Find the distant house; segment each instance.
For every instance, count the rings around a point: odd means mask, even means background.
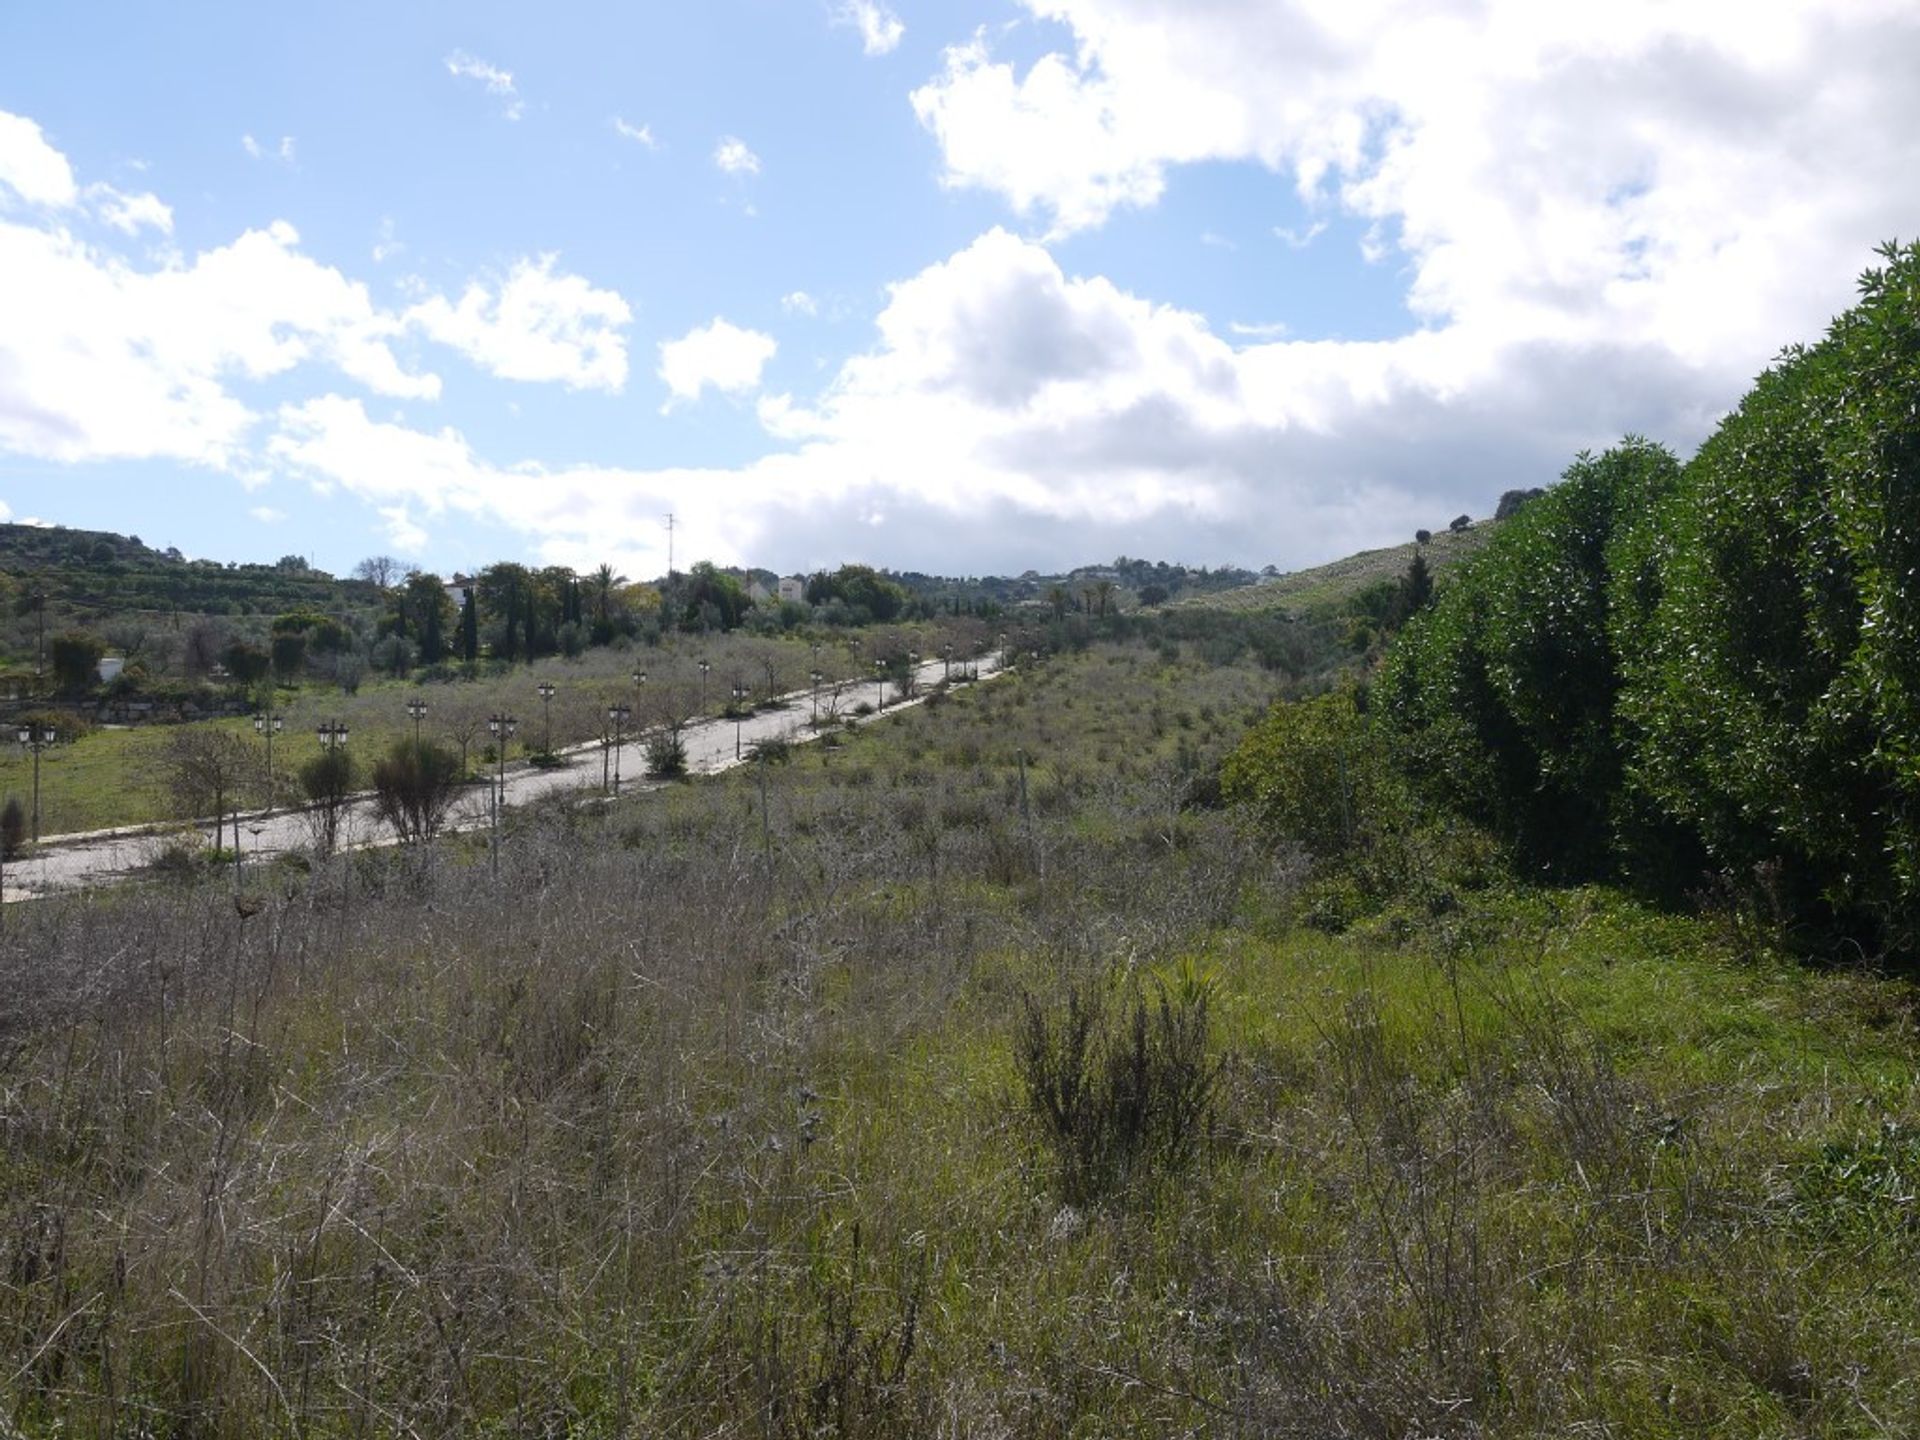
[[[120,676],[126,666],[123,657],[106,656],[100,659],[96,667],[99,684],[110,684]]]
[[[464,603],[464,592],[475,585],[474,578],[463,573],[456,573],[453,577],[443,582],[443,587],[450,602],[456,611],[460,610]]]
[[[804,577],[782,577],[778,583],[778,598],[783,603],[806,603],[806,582]]]

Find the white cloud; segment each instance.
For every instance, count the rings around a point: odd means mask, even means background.
[[[1273,227],[1272,234],[1292,249],[1304,249],[1328,229],[1327,221],[1316,221],[1304,229],[1285,227]]]
[[[370,252],[372,260],[378,265],[393,257],[404,252],[406,248],[405,244],[397,239],[397,231],[393,220],[390,216],[382,218],[376,238]]]
[[[76,183],[67,158],[47,142],[39,125],[29,119],[0,110],[0,188],[0,202],[5,202],[5,188],[29,204],[57,208],[72,206],[79,196]]]
[[[737,327],[717,316],[709,325],[694,329],[680,339],[661,343],[658,373],[670,391],[669,407],[680,401],[695,401],[709,387],[735,395],[758,387],[765,366],[777,352],[777,342],[765,334]]]
[[[273,507],[263,505],[250,508],[247,513],[254,520],[263,524],[277,524],[287,519],[287,513]]]
[[[845,0],[834,11],[834,23],[857,28],[862,38],[863,52],[869,56],[881,56],[892,52],[899,44],[905,33],[904,25],[895,13],[880,0]]]
[[[1264,341],[1270,341],[1286,338],[1291,328],[1283,322],[1242,323],[1236,321],[1229,324],[1230,333],[1236,336]]]
[[[505,101],[503,111],[504,119],[519,120],[524,112],[524,102],[519,96],[511,72],[499,68],[463,50],[455,50],[446,57],[444,63],[449,73],[457,78],[477,80],[482,83],[488,93]]]
[[[615,115],[611,122],[612,127],[618,135],[636,143],[651,151],[657,151],[660,147],[660,143],[652,133],[650,124],[634,125]]]
[[[249,157],[256,160],[272,159],[290,165],[296,160],[296,144],[293,136],[282,136],[276,145],[264,145],[248,132],[241,137],[242,148]]]
[[[10,520],[13,512],[4,500],[0,500],[0,522],[6,522]]]
[[[403,330],[399,318],[376,307],[364,286],[300,253],[298,234],[283,222],[246,232],[228,244],[186,258],[170,254],[157,264],[141,265],[81,238],[57,221],[19,223],[0,216],[0,450],[66,462],[108,458],[164,458],[219,467],[241,467],[255,416],[232,386],[288,373],[303,364],[323,364],[384,394],[420,399],[439,395],[438,377],[406,371],[390,346]],[[167,208],[153,197],[125,197],[104,187],[86,189],[106,223],[121,228],[161,224]],[[57,154],[58,165],[38,163],[38,173],[71,172]]]
[[[426,548],[430,538],[427,531],[416,523],[405,506],[381,507],[379,513],[386,523],[387,536],[396,547],[404,551],[420,552]]]
[[[631,308],[616,291],[596,289],[582,277],[555,272],[556,255],[518,261],[494,290],[478,282],[469,285],[456,304],[436,295],[408,309],[406,319],[434,340],[457,349],[482,368],[502,378],[525,381],[557,381],[575,389],[622,390],[628,374],[628,356],[622,328],[632,320]]]
[[[762,167],[760,158],[738,137],[726,136],[718,143],[712,157],[714,164],[724,173],[735,175],[759,175]]]
[[[130,196],[105,185],[88,186],[88,197],[95,202],[96,212],[104,223],[128,235],[134,235],[143,227],[155,229],[164,234],[171,234],[173,226],[172,209],[150,192]]]
[[[818,316],[819,311],[818,305],[813,297],[803,290],[796,290],[782,297],[781,306],[786,313],[812,317]]]

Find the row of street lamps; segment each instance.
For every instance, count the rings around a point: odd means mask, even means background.
[[[57,743],[57,728],[43,724],[21,724],[16,729],[15,740],[32,754],[34,763],[31,841],[38,844],[41,824],[40,761],[42,752]],[[493,802],[497,870],[497,839],[499,808],[504,788],[505,743],[517,732],[518,720],[513,716],[497,714],[488,719],[488,730],[497,742],[497,782]],[[632,706],[619,702],[609,706],[606,714],[612,729],[612,793],[617,798],[620,786],[620,753],[625,727],[634,714]],[[274,772],[273,741],[285,729],[283,716],[270,711],[253,715],[254,732],[265,739],[269,806],[273,792]],[[735,681],[730,689],[736,727],[736,759],[743,758],[743,704],[752,693],[744,682]],[[338,720],[322,722],[315,731],[323,746],[331,750],[348,742],[348,727]],[[551,701],[557,690],[551,681],[541,681],[536,688],[544,706],[544,753],[552,754]],[[422,742],[422,724],[430,706],[425,699],[412,698],[405,705],[413,723],[416,749]],[[817,665],[808,673],[812,688],[811,718],[817,725],[819,692],[826,676]],[[887,661],[875,659],[877,709],[884,709]],[[706,683],[712,665],[704,656],[696,663],[701,677],[700,707],[704,712]],[[951,680],[951,643],[941,648],[946,680]],[[636,670],[631,677],[637,691],[644,688],[649,678],[646,670]],[[920,652],[908,651],[909,675],[917,673]],[[857,657],[861,642],[857,637],[848,641],[849,652]],[[1008,638],[1003,634],[998,637],[1004,658]],[[816,643],[812,648],[817,663],[821,645]]]

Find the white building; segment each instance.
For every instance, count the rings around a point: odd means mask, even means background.
[[[778,593],[781,603],[806,603],[806,582],[803,576],[781,578],[778,583]]]

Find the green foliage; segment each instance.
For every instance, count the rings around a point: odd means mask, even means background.
[[[1920,247],[1884,249],[1886,264],[1862,277],[1860,305],[1836,321],[1819,345],[1789,350],[1683,470],[1660,448],[1636,439],[1574,465],[1561,485],[1524,506],[1397,644],[1380,682],[1381,711],[1403,744],[1409,769],[1430,793],[1501,834],[1524,865],[1567,877],[1618,869],[1674,889],[1692,886],[1709,863],[1731,874],[1769,873],[1794,914],[1834,920],[1847,932],[1907,951],[1920,933]]]
[[[452,750],[429,741],[399,740],[374,764],[373,777],[376,810],[404,844],[429,841],[438,833],[454,800],[461,777],[459,756]]]
[[[273,662],[270,650],[243,639],[234,639],[222,650],[222,661],[232,679],[242,685],[251,686],[266,678]]]
[[[48,655],[55,679],[62,691],[71,694],[85,692],[97,684],[97,666],[105,651],[104,643],[97,636],[81,631],[70,631],[52,637],[48,643]]]
[[[651,779],[683,779],[688,773],[688,758],[685,743],[677,727],[669,726],[651,734],[646,743],[646,774]]]
[[[1640,740],[1636,774],[1664,810],[1696,827],[1717,860],[1741,868],[1776,854],[1788,861],[1790,886],[1910,944],[1920,903],[1920,246],[1884,251],[1889,264],[1862,277],[1862,304],[1836,322],[1820,345],[1788,351],[1688,466],[1687,484],[1667,513],[1658,596],[1626,705]]]
[[[1383,718],[1404,742],[1409,772],[1440,801],[1501,834],[1527,868],[1576,877],[1605,872],[1613,853],[1616,808],[1625,757],[1614,713],[1622,676],[1618,645],[1633,636],[1615,624],[1616,574],[1633,579],[1638,527],[1676,484],[1680,469],[1669,451],[1631,437],[1598,457],[1582,454],[1556,487],[1511,517],[1489,548],[1459,569],[1433,609],[1410,624],[1389,657],[1378,690]],[[1629,615],[1644,607],[1636,592],[1625,601]]]
[[[909,599],[908,590],[868,566],[848,564],[831,573],[817,574],[810,579],[806,590],[809,602],[818,605],[838,601],[856,612],[855,621],[886,623],[898,617]]]
[[[0,809],[0,860],[10,860],[21,854],[27,841],[28,827],[23,805],[17,797],[9,797]]]
[[[1347,689],[1322,697],[1274,706],[1224,761],[1221,776],[1223,794],[1228,801],[1252,808],[1269,830],[1293,841],[1318,860],[1340,863],[1375,841],[1380,826],[1403,808],[1398,792],[1399,781],[1380,737],[1359,709],[1357,692]]]
[[[1035,1117],[1055,1158],[1061,1198],[1076,1205],[1100,1198],[1148,1165],[1171,1171],[1185,1167],[1207,1136],[1220,1064],[1210,1053],[1210,1003],[1214,986],[1188,963],[1172,981],[1155,976],[1151,996],[1138,986],[1118,1001],[1094,982],[1070,984],[1062,1003],[1052,1007],[1025,992],[1014,1054],[1030,1114]]]

